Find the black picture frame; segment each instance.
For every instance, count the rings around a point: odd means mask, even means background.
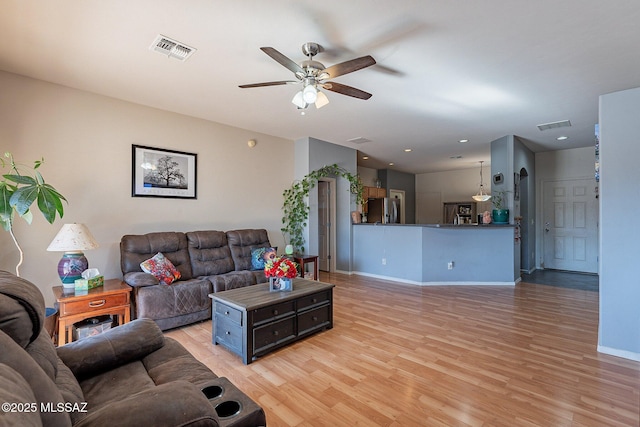
[[[132,197],[155,197],[168,198],[197,199],[197,154],[146,146],[132,144]]]

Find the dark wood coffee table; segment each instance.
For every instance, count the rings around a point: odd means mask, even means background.
[[[212,299],[212,344],[221,344],[233,352],[241,356],[244,364],[248,364],[275,349],[297,341],[311,334],[333,328],[333,284],[324,283],[296,277],[293,281],[293,290],[284,292],[270,292],[268,283],[209,294]]]

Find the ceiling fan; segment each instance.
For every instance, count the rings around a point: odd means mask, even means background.
[[[369,55],[346,61],[333,65],[327,68],[320,62],[313,60],[314,56],[324,51],[323,47],[316,43],[310,42],[302,45],[302,52],[308,58],[299,65],[272,47],[261,47],[260,49],[276,61],[294,73],[297,80],[278,81],[241,85],[240,88],[248,88],[303,83],[303,88],[294,97],[292,101],[299,109],[305,109],[311,104],[315,104],[317,109],[329,103],[328,97],[318,89],[321,88],[341,94],[365,100],[370,98],[372,94],[350,86],[327,80],[374,65],[376,61]]]

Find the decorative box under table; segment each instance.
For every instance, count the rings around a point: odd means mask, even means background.
[[[284,292],[270,292],[268,283],[240,288],[209,294],[212,299],[212,343],[222,345],[241,356],[244,364],[249,364],[257,358],[275,349],[291,343],[316,332],[333,328],[333,284],[297,278],[293,279],[293,290]]]

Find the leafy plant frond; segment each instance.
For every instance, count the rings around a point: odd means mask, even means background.
[[[294,181],[290,188],[284,190],[283,193],[284,202],[283,203],[282,232],[289,237],[288,243],[292,245],[297,251],[304,252],[304,230],[307,225],[307,221],[309,216],[309,207],[307,201],[310,190],[314,188],[319,180],[326,177],[338,177],[347,179],[350,184],[350,192],[356,196],[356,204],[361,206],[363,199],[364,186],[358,176],[352,174],[345,169],[336,164],[332,164],[311,172],[299,181]]]

